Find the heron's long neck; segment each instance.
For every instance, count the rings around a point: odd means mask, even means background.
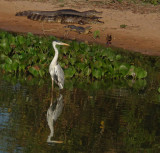
[[[53,47],[55,51],[55,55],[51,63],[52,64],[56,65],[57,64],[58,56],[58,48],[57,50],[56,45],[53,45]]]

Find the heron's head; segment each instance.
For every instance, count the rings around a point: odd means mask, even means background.
[[[59,41],[53,41],[52,44],[53,46],[57,45],[61,45],[68,46],[70,45]]]

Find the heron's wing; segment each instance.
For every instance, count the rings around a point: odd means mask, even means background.
[[[64,84],[64,74],[63,70],[59,64],[56,65],[54,71],[55,69],[55,74],[57,78],[57,82],[60,88],[63,88]]]

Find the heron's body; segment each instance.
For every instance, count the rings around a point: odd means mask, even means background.
[[[64,74],[63,70],[59,64],[57,63],[58,64],[52,63],[51,63],[49,67],[49,70],[51,77],[52,80],[56,82],[55,83],[60,87],[58,88],[63,89],[64,83]],[[53,67],[55,68],[52,68]]]
[[[64,85],[64,74],[63,70],[59,64],[58,63],[58,48],[57,50],[56,45],[64,45],[68,46],[70,45],[61,42],[53,41],[52,44],[55,51],[55,55],[49,67],[49,72],[51,76],[52,82],[52,91],[53,89],[53,82],[54,82],[58,85],[60,89],[63,89]]]

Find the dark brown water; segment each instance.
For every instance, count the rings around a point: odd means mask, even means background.
[[[65,82],[65,89],[60,93],[57,87],[51,95],[51,84],[50,80],[45,80],[40,83],[31,83],[28,81],[21,82],[15,79],[13,82],[2,79],[0,81],[0,153],[50,153],[54,152],[59,153],[130,153],[141,153],[160,152],[160,96],[157,91],[159,81],[152,79],[137,81],[108,80],[104,81],[95,81],[92,83],[87,83],[73,80]]]

